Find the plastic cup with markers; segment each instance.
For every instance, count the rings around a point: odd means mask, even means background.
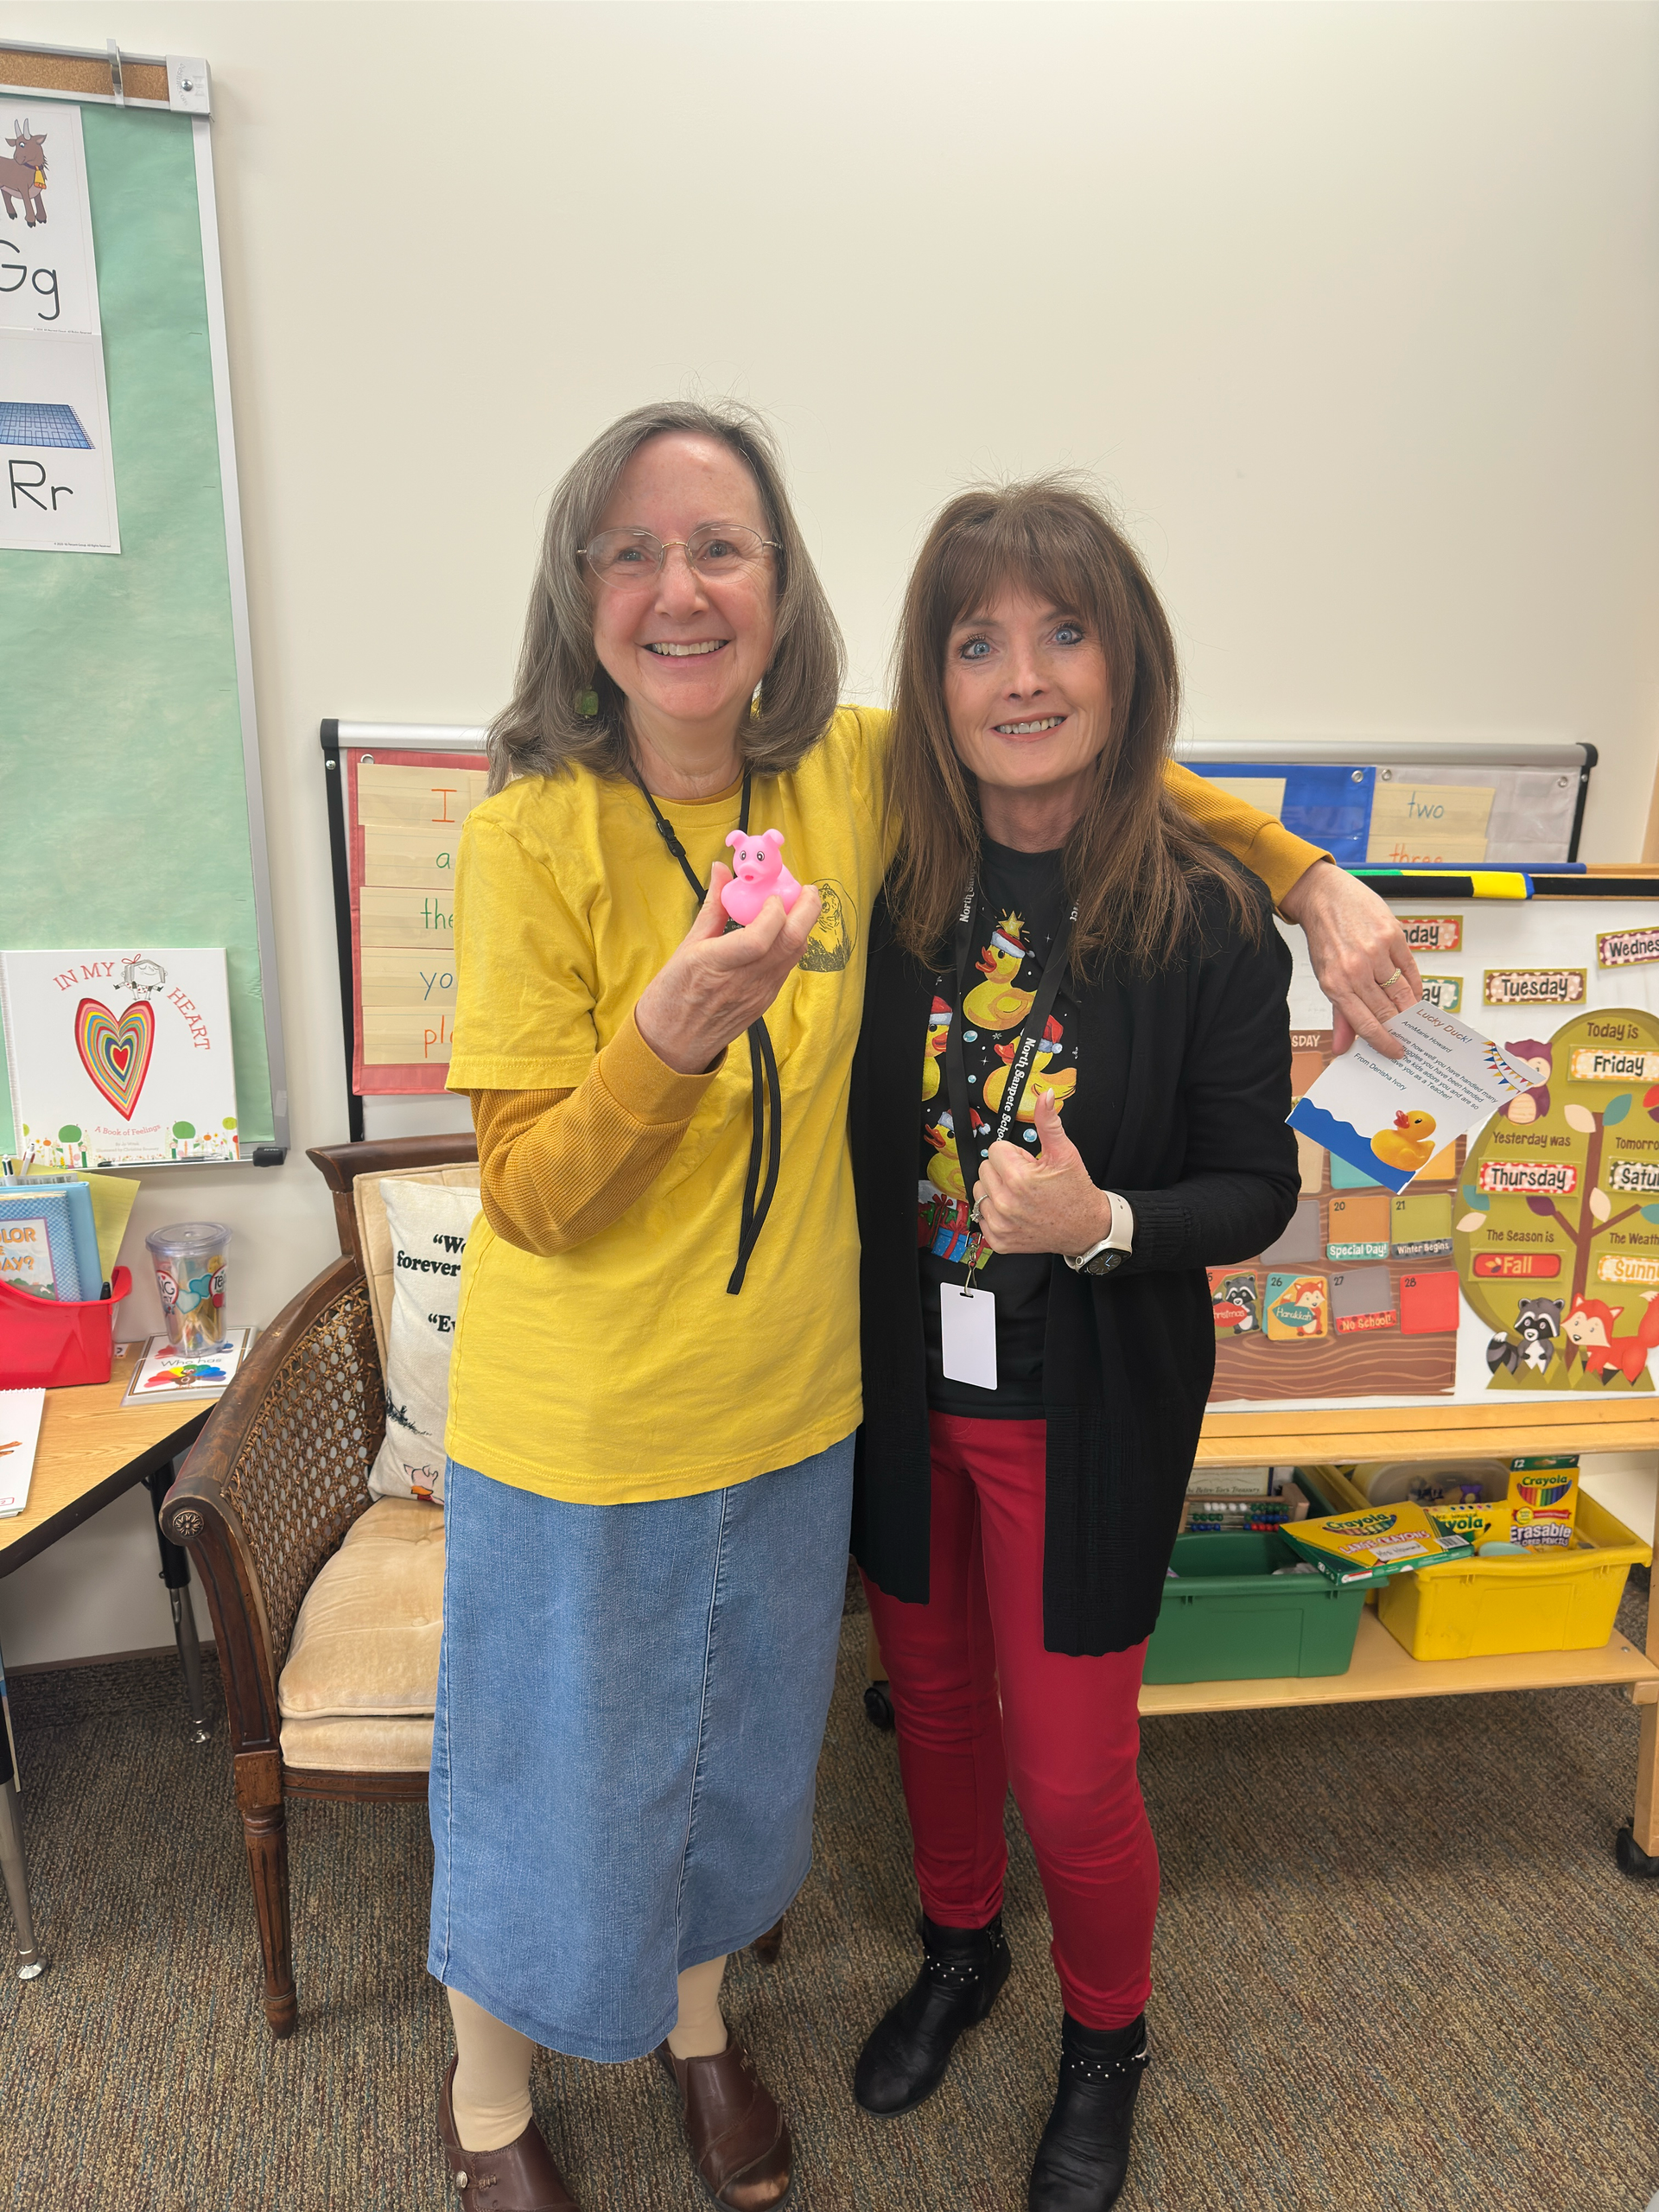
[[[232,1232],[226,1225],[211,1221],[170,1224],[147,1234],[145,1240],[155,1271],[170,1345],[192,1356],[218,1349],[227,1340],[224,1319],[226,1257]]]

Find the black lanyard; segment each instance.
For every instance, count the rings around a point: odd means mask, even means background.
[[[981,1144],[972,1132],[972,1105],[961,1034],[967,1019],[964,1009],[979,892],[977,880],[969,890],[958,918],[956,934],[957,1004],[948,1029],[945,1056],[948,1088],[958,1160],[973,1221],[978,1213],[972,1195],[991,1144],[1004,1140],[1018,1113],[1033,1061],[1039,1047],[1065,974],[1076,909],[1071,911],[1055,936],[1036,995],[1011,1058],[1001,1110],[990,1135]],[[975,1266],[985,1263],[976,1250],[978,1239],[969,1239],[967,1281],[971,1285]]]
[[[737,1295],[742,1288],[748,1262],[769,1212],[779,1173],[781,1155],[781,1094],[776,1059],[764,1019],[759,1019],[747,1028],[752,1080],[752,1122],[750,1154],[743,1195],[737,1261],[727,1287],[728,1294]],[[635,774],[660,836],[688,880],[700,907],[707,894],[676,832],[640,779]],[[753,772],[746,769],[742,783],[739,830],[747,836]],[[761,1185],[761,1159],[764,1140],[766,1154],[766,1181]],[[739,925],[728,918],[728,931]]]

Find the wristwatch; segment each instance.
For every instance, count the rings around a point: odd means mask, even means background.
[[[1111,1210],[1111,1222],[1108,1235],[1078,1255],[1065,1255],[1066,1265],[1074,1271],[1092,1275],[1104,1275],[1121,1267],[1131,1253],[1134,1231],[1134,1215],[1128,1203],[1116,1193],[1108,1193]]]

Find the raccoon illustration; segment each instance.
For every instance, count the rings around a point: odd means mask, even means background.
[[[1495,1375],[1501,1366],[1513,1376],[1523,1363],[1529,1371],[1541,1375],[1546,1371],[1554,1353],[1555,1341],[1560,1331],[1564,1301],[1558,1299],[1537,1298],[1521,1301],[1512,1334],[1495,1335],[1489,1343],[1486,1354],[1488,1367]]]

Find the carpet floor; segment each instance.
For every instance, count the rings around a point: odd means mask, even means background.
[[[1587,1690],[1159,1720],[1145,1729],[1144,1783],[1165,1868],[1152,2034],[1125,2212],[1643,2212],[1659,2185],[1659,1891],[1619,1874],[1610,1846],[1632,1797],[1637,1715],[1616,1691]],[[455,2204],[434,2145],[433,2100],[448,2050],[445,2007],[423,1968],[429,1853],[423,1808],[293,1804],[289,1815],[300,2031],[284,2044],[269,2039],[258,2005],[257,1937],[223,1740],[190,1746],[173,1663],[145,1661],[29,1677],[13,1684],[33,1897],[52,1970],[34,1986],[0,1980],[0,2204],[63,2212],[254,2212],[278,2207],[404,2212]],[[879,2126],[856,2113],[847,2084],[861,2036],[912,1973],[915,1902],[893,1745],[861,1710],[863,1620],[849,1617],[821,1775],[817,1860],[776,1967],[734,1961],[728,2008],[797,2124],[800,2212],[1023,2212],[1027,2171],[1051,2098],[1059,2018],[1040,1890],[1014,1810],[1007,1921],[1016,1967],[990,2022],[964,2043],[942,2092],[909,2120]],[[607,2069],[543,2055],[534,2076],[537,2115],[585,2212],[696,2212],[667,2087],[650,2061]],[[1639,1637],[1641,1599],[1632,1593],[1620,1625]]]

